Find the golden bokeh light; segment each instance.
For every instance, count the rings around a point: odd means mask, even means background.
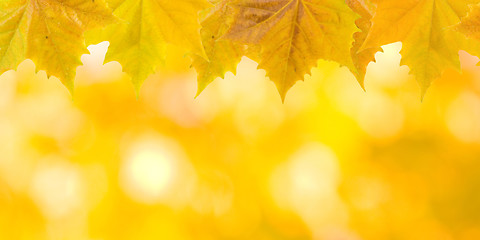
[[[47,218],[52,219],[58,219],[70,214],[84,204],[84,188],[81,175],[78,169],[65,163],[64,159],[56,159],[54,160],[43,160],[46,162],[52,161],[52,163],[48,165],[38,167],[32,177],[31,190],[31,196],[34,201]]]
[[[376,54],[377,61],[369,64],[364,92],[347,69],[331,62],[321,61],[304,82],[298,82],[288,93],[283,104],[274,85],[254,61],[243,57],[235,74],[227,73],[224,79],[218,78],[196,97],[196,74],[182,51],[174,47],[167,47],[168,57],[156,73],[146,80],[137,99],[128,77],[117,62],[103,63],[109,42],[88,46],[91,53],[82,57],[83,65],[78,68],[74,97],[54,76],[49,78],[28,59],[15,70],[0,75],[0,239],[189,239],[202,240],[225,239],[292,240],[307,239],[323,240],[400,239],[478,239],[480,235],[479,195],[478,191],[480,168],[480,70],[476,65],[477,59],[461,51],[462,72],[448,70],[435,82],[422,101],[419,88],[406,66],[399,66],[401,43],[383,46],[383,51]]]

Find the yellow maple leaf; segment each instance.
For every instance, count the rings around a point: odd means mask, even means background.
[[[110,45],[106,55],[105,61],[117,61],[122,65],[125,72],[131,76],[137,95],[144,80],[155,71],[156,67],[164,60],[164,50],[167,43],[175,44],[201,56],[207,59],[202,45],[200,35],[200,24],[198,18],[198,12],[201,10],[211,6],[207,1],[203,0],[110,0],[106,2],[114,11],[114,15],[123,20],[118,24],[114,24],[102,30],[92,31],[87,34],[87,39],[88,43],[97,43],[103,41],[109,41]]]
[[[358,30],[354,23],[357,16],[346,4],[344,0],[327,0],[323,1],[309,0],[272,0],[268,1],[252,0],[238,0],[230,5],[235,9],[234,21],[225,38],[249,44],[261,44],[261,49],[259,67],[266,70],[269,77],[276,85],[282,98],[284,98],[289,88],[293,86],[297,80],[303,80],[305,74],[310,74],[310,69],[316,65],[319,59],[333,60],[354,70],[354,68],[350,52],[353,40],[353,33]]]
[[[14,69],[20,62],[28,58],[34,61],[38,69],[45,69],[48,75],[53,75],[59,78],[72,93],[73,89],[76,67],[81,64],[80,58],[82,54],[88,53],[83,35],[85,31],[98,26],[102,26],[112,22],[114,18],[110,11],[101,0],[94,1],[89,0],[0,0],[0,73],[10,69]]]
[[[218,39],[228,30],[231,19],[232,9],[227,4],[232,0],[221,0],[213,2],[215,5],[211,8],[204,11],[201,15],[201,26],[202,24],[201,34],[203,45],[208,59],[196,54],[192,56],[192,66],[194,66],[198,73],[197,82],[198,80],[197,96],[204,90],[206,86],[212,82],[216,77],[223,77],[226,72],[230,71],[236,74],[236,67],[245,53],[245,46],[240,44],[223,39]]]
[[[375,6],[369,2],[362,0],[346,0],[347,5],[355,12],[359,14],[362,17],[358,19],[355,22],[357,26],[361,31],[354,34],[354,38],[355,40],[351,49],[351,53],[354,67],[351,71],[355,76],[363,89],[364,87],[364,80],[368,64],[373,61],[375,61],[375,53],[383,50],[378,46],[360,50],[366,39],[371,27],[371,19],[375,10]]]
[[[459,69],[460,65],[458,54],[459,50],[463,49],[475,54],[479,52],[479,46],[468,40],[461,34],[453,29],[453,26],[459,23],[461,18],[468,13],[468,5],[480,2],[477,0],[407,0],[403,1],[391,0],[374,0],[377,5],[377,9],[372,21],[373,23],[370,31],[361,49],[376,47],[395,42],[401,41],[403,45],[401,52],[402,58],[401,65],[406,65],[410,67],[411,73],[415,75],[421,87],[422,93],[422,98],[433,80],[440,77],[444,69],[451,67]]]
[[[456,28],[456,29],[464,34],[468,37],[474,38],[475,39],[480,40],[480,4],[473,6],[470,13],[464,18],[462,20]]]

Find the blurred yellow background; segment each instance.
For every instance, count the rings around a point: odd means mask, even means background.
[[[48,79],[44,71],[36,72],[32,61],[24,61],[16,71],[9,71],[0,76],[0,239],[192,239],[199,240],[222,239],[294,240],[307,239],[345,240],[376,239],[480,239],[480,67],[475,66],[478,59],[462,52],[462,72],[448,71],[432,85],[422,103],[419,88],[405,66],[400,67],[400,43],[384,46],[384,53],[376,53],[377,63],[369,64],[365,93],[348,70],[333,63],[321,61],[304,82],[298,82],[289,92],[283,105],[275,87],[254,62],[244,57],[238,67],[237,76],[227,72],[225,79],[216,79],[196,100],[196,73],[190,66],[189,58],[173,47],[169,49],[168,59],[158,72],[147,79],[137,100],[129,79],[116,62],[102,64],[108,46],[107,42],[89,48],[92,54],[82,56],[84,66],[78,67],[74,99],[54,76]]]

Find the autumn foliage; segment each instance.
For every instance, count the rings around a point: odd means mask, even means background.
[[[480,56],[480,0],[172,0],[0,0],[0,240],[156,240],[160,239],[199,240],[326,240],[441,239],[480,240],[480,67],[476,66]],[[420,99],[428,88],[426,99]]]
[[[165,49],[171,44],[181,47],[192,60],[192,65],[198,73],[199,93],[213,80],[229,71],[234,72],[242,56],[246,56],[259,63],[259,68],[266,70],[268,77],[275,83],[282,98],[298,79],[302,81],[319,59],[334,61],[348,68],[362,86],[367,66],[374,59],[374,55],[382,45],[402,41],[402,64],[408,66],[420,85],[423,95],[432,82],[447,68],[460,69],[458,50],[464,50],[475,56],[480,56],[480,19],[480,1],[472,0],[322,0],[209,0],[174,0],[1,0],[0,5],[0,73],[15,68],[24,59],[32,59],[39,69],[59,78],[69,90],[73,92],[76,67],[81,64],[80,58],[86,51],[86,45],[107,41],[111,42],[105,61],[118,61],[131,79],[137,92],[146,78],[155,71],[165,58]]]

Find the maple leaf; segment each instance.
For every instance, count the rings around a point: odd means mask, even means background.
[[[369,2],[367,2],[364,0],[346,0],[347,5],[355,12],[359,14],[362,17],[358,19],[355,22],[357,26],[362,32],[357,32],[353,35],[355,40],[351,49],[351,54],[353,62],[354,68],[350,70],[355,76],[363,89],[364,87],[364,80],[368,64],[373,61],[375,61],[375,53],[383,50],[378,46],[360,50],[366,39],[371,27],[371,19],[375,10],[375,6]]]
[[[479,50],[479,46],[468,40],[461,34],[453,29],[453,26],[459,23],[461,18],[469,11],[468,5],[474,3],[478,3],[478,0],[408,0],[404,1],[390,0],[375,0],[372,2],[377,3],[377,9],[372,21],[372,26],[366,40],[360,50],[368,48],[376,47],[394,42],[401,41],[403,45],[401,52],[402,58],[401,65],[406,65],[410,67],[411,73],[415,75],[421,87],[422,94],[422,98],[433,80],[440,77],[444,69],[452,67],[460,70],[460,64],[458,55],[458,51],[462,49],[466,50],[472,53],[478,54]]]
[[[276,85],[283,100],[287,91],[298,80],[303,80],[305,74],[309,74],[312,67],[316,66],[318,59],[332,60],[350,68],[354,69],[350,51],[353,40],[353,33],[358,30],[354,23],[357,16],[342,0],[327,0],[323,1],[309,0],[270,0],[266,1],[254,0],[238,0],[230,5],[235,9],[234,21],[224,37],[232,40],[249,44],[257,44],[261,45],[259,68],[265,69],[269,77]]]
[[[232,9],[227,5],[231,0],[221,0],[212,3],[216,4],[211,8],[204,11],[201,15],[201,26],[202,24],[201,34],[203,45],[208,59],[196,54],[192,56],[192,64],[198,72],[197,82],[198,80],[197,96],[204,90],[206,86],[212,82],[216,77],[223,77],[225,73],[229,71],[235,74],[236,72],[236,67],[245,53],[245,46],[240,44],[223,39],[219,39],[228,30],[231,19]]]
[[[460,23],[456,26],[456,30],[460,31],[468,37],[480,40],[480,4],[473,7],[472,7],[471,11],[467,16],[462,19],[461,23]]]
[[[123,69],[132,79],[137,95],[142,83],[150,74],[154,73],[156,68],[164,59],[164,50],[167,43],[174,44],[182,47],[207,59],[202,45],[200,35],[200,24],[198,18],[198,12],[201,10],[211,6],[206,0],[179,0],[175,1],[167,0],[108,0],[107,4],[114,10],[113,14],[124,21],[120,23],[109,26],[105,29],[89,32],[86,39],[90,43],[98,43],[102,41],[109,41],[110,45],[106,55],[105,62],[117,61],[122,65]]]
[[[10,69],[14,69],[19,63],[27,58],[33,60],[38,69],[45,69],[48,75],[53,75],[59,78],[69,91],[73,92],[74,80],[77,66],[81,64],[80,58],[82,54],[87,53],[83,33],[87,30],[113,22],[114,18],[110,11],[102,1],[82,0],[0,0],[0,73]]]

